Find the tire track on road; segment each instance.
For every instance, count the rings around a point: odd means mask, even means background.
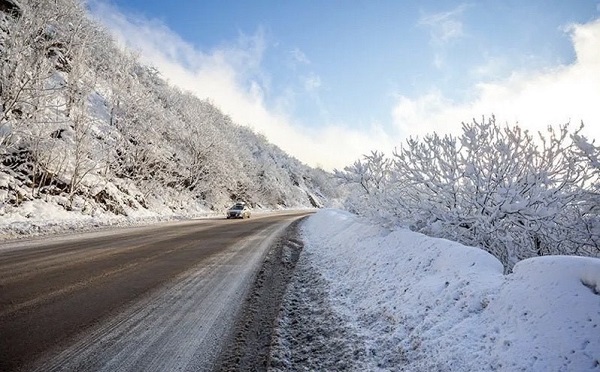
[[[177,280],[138,302],[106,324],[102,325],[70,347],[37,368],[41,371],[80,370],[109,371],[125,371],[210,370],[221,349],[222,332],[232,321],[240,304],[253,280],[257,268],[273,239],[286,227],[288,223],[281,223],[262,230],[258,233],[246,238],[225,251],[211,257],[206,261],[180,275]],[[231,300],[238,305],[230,306]]]

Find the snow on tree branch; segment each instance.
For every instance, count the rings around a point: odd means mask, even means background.
[[[334,175],[353,190],[347,199],[356,213],[378,218],[387,224],[400,224],[430,235],[456,240],[466,244],[481,247],[498,257],[508,270],[520,260],[528,257],[553,254],[600,255],[599,176],[598,162],[600,149],[580,135],[582,126],[573,130],[569,124],[549,128],[543,133],[532,134],[518,126],[500,125],[492,118],[462,124],[462,132],[458,137],[430,134],[421,139],[410,138],[387,159],[377,151]]]

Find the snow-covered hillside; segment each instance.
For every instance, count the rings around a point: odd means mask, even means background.
[[[9,230],[8,221],[48,221],[43,211],[54,210],[51,216],[72,220],[80,216],[107,221],[112,217],[137,217],[188,216],[221,210],[236,200],[243,200],[258,208],[320,207],[337,192],[327,172],[308,167],[247,128],[238,125],[207,100],[203,100],[169,85],[154,68],[141,64],[133,53],[121,49],[101,27],[88,17],[85,8],[79,0],[37,1],[19,1],[5,0],[0,8],[0,50],[2,61],[0,69],[0,225]]]
[[[353,344],[355,365],[365,370],[444,371],[600,371],[600,258],[561,256],[536,257],[519,262],[510,275],[504,275],[502,263],[483,250],[401,229],[393,231],[372,224],[352,214],[336,210],[321,210],[307,220],[302,229],[305,246],[298,265],[309,263],[325,281],[329,302],[338,318],[348,324],[344,325],[327,323],[313,325],[322,334],[333,334],[331,327],[349,326],[353,335],[340,339],[322,338],[317,334],[303,340],[279,341],[279,345],[300,345],[309,349],[312,342]],[[283,327],[319,321],[310,317],[299,321],[288,318]],[[352,365],[352,360],[345,360],[346,366]],[[317,360],[309,369],[319,365]],[[284,328],[279,334],[287,334]],[[302,360],[311,360],[309,355]]]

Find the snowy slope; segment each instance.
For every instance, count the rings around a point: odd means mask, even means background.
[[[370,370],[443,371],[596,371],[600,370],[600,259],[568,256],[551,256],[528,259],[517,263],[512,274],[504,275],[501,263],[488,252],[445,240],[427,237],[407,230],[390,231],[368,223],[349,213],[336,210],[323,210],[308,219],[303,228],[305,243],[303,255],[310,258],[328,283],[329,298],[336,313],[352,327],[364,344]]]
[[[199,98],[168,84],[154,68],[142,64],[134,54],[121,48],[86,12],[85,4],[78,0],[62,0],[50,2],[22,1],[17,4],[19,16],[0,8],[0,50],[4,63],[0,67],[0,145],[0,238],[39,231],[59,231],[63,225],[98,224],[129,223],[142,219],[157,220],[180,217],[187,218],[210,213],[221,213],[235,201],[243,200],[257,209],[310,208],[323,206],[338,193],[329,173],[309,167],[268,142],[265,137],[237,124],[205,98]]]

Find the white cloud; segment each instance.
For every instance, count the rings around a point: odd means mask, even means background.
[[[290,102],[278,104],[280,110],[267,107],[264,98],[266,87],[264,81],[268,79],[260,68],[266,45],[261,31],[253,36],[241,36],[237,42],[206,53],[199,51],[161,23],[156,21],[126,16],[113,7],[101,2],[93,2],[91,6],[93,15],[111,30],[119,41],[139,51],[141,60],[157,68],[171,83],[191,92],[201,98],[207,98],[239,124],[248,126],[257,132],[265,135],[269,140],[291,155],[312,166],[320,166],[325,169],[342,168],[357,159],[361,155],[390,142],[377,125],[364,132],[348,129],[343,125],[335,124],[325,125],[317,129],[308,130],[297,125],[282,108],[293,106]],[[321,79],[316,75],[311,75],[305,82],[305,88],[313,91],[321,86]],[[308,59],[300,50],[296,49],[291,53],[298,62],[309,63]],[[293,99],[291,93],[286,99]]]
[[[313,92],[317,90],[321,87],[322,83],[320,77],[313,73],[304,79],[304,86],[306,91],[309,92]]]
[[[479,65],[474,67],[469,73],[474,79],[483,79],[496,77],[502,75],[505,71],[509,67],[508,58],[504,56],[492,56],[484,53],[483,58],[483,63]]]
[[[430,43],[433,48],[434,58],[431,65],[438,69],[443,69],[446,65],[446,56],[448,49],[452,44],[452,41],[459,39],[465,36],[463,24],[461,18],[468,5],[462,4],[452,10],[433,14],[422,15],[418,22],[418,25],[427,28],[430,34]]]
[[[447,12],[443,12],[422,16],[419,21],[419,25],[428,27],[431,34],[432,42],[437,43],[444,43],[448,41],[462,37],[464,34],[462,21],[459,19],[465,10],[467,6],[463,4],[452,10]]]
[[[303,64],[307,64],[306,65],[311,63],[310,61],[304,53],[298,48],[294,48],[290,53],[295,62]]]
[[[481,82],[473,87],[473,99],[457,105],[438,91],[432,91],[428,94],[413,99],[400,95],[393,110],[395,124],[403,136],[414,135],[421,135],[435,131],[439,133],[460,133],[461,122],[495,114],[498,120],[512,124],[517,122],[523,127],[533,130],[541,130],[550,125],[562,124],[569,121],[577,126],[582,120],[586,127],[583,133],[600,141],[600,77],[600,19],[586,24],[570,26],[569,30],[577,58],[572,64],[539,71],[516,72],[503,81]]]

